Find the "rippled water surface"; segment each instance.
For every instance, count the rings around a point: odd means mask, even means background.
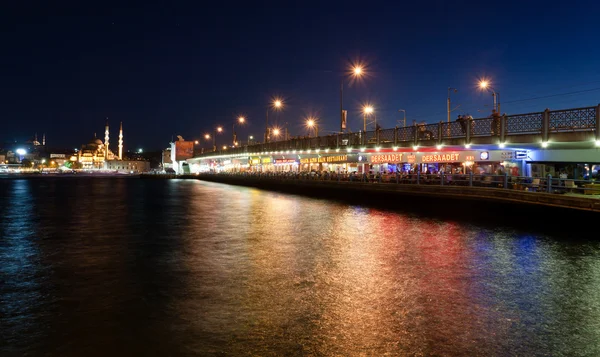
[[[258,190],[189,180],[91,179],[0,180],[0,355],[99,356],[131,355],[270,356],[447,356],[557,356],[600,355],[600,240],[592,227],[580,229],[578,222],[565,222],[565,231],[572,230],[573,239],[548,236],[508,228],[444,220]]]

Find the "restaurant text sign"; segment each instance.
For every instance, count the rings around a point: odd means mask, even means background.
[[[372,155],[370,159],[371,163],[375,164],[386,163],[393,163],[402,162],[402,160],[403,154],[395,153],[391,153],[389,154]]]
[[[452,154],[445,154],[423,155],[421,159],[421,161],[424,163],[450,162],[456,162],[460,161],[460,157],[459,159],[460,154],[454,153],[450,153]]]
[[[313,163],[342,163],[348,161],[348,159],[347,155],[337,155],[335,156],[329,156],[315,157],[300,159],[300,163],[304,164]]]

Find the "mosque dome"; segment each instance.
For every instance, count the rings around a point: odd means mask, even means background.
[[[94,138],[90,140],[89,145],[103,145],[103,142],[99,139],[94,137]]]

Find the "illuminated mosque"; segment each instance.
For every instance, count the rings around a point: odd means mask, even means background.
[[[107,120],[105,125],[104,142],[94,135],[93,139],[88,143],[82,146],[78,153],[77,159],[82,165],[82,169],[106,169],[113,168],[111,164],[115,161],[123,161],[123,132],[122,121],[120,127],[118,145],[118,155],[115,155],[110,149],[109,125]]]

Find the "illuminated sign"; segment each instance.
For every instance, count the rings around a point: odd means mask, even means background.
[[[489,158],[489,152],[485,151],[480,153],[480,159],[483,160],[488,160]]]
[[[527,159],[527,151],[515,151],[515,158],[518,159]]]
[[[194,142],[192,141],[179,141],[175,142],[175,161],[179,161],[191,158],[194,156]]]
[[[421,159],[423,163],[450,162],[457,162],[461,160],[459,158],[460,154],[453,153],[451,154],[443,154],[427,155],[423,155]]]
[[[267,163],[271,163],[272,162],[271,157],[265,157],[267,158],[262,158],[262,162],[263,164]]]
[[[410,163],[415,163],[416,161],[416,155],[412,154],[408,154],[410,155],[407,155],[407,162]]]
[[[375,164],[384,163],[393,163],[402,162],[402,158],[403,154],[391,153],[390,154],[386,154],[376,155],[371,156],[371,163]]]
[[[227,165],[231,164],[231,160],[226,160],[222,163],[225,165]]]
[[[296,160],[294,159],[275,159],[275,164],[292,164],[296,163]]]
[[[474,161],[475,159],[475,157],[471,155],[467,155],[469,156],[465,156],[465,161]]]
[[[348,161],[348,156],[346,155],[336,155],[334,156],[327,156],[315,157],[300,159],[300,163],[304,164],[313,163],[344,163]]]
[[[251,161],[252,164],[260,164],[260,159],[258,158],[252,158]]]

